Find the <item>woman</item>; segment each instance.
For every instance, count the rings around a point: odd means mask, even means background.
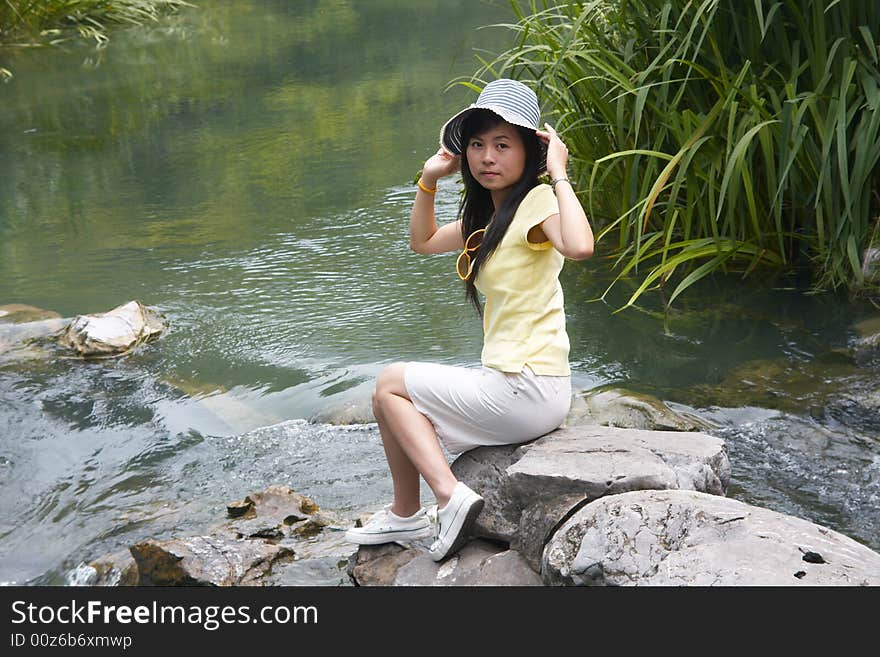
[[[378,376],[372,403],[393,481],[394,500],[362,527],[348,530],[346,539],[363,545],[424,538],[433,533],[426,511],[420,504],[419,477],[425,478],[438,503],[438,535],[429,552],[436,562],[455,552],[466,542],[472,524],[483,507],[483,499],[453,475],[440,443],[453,455],[481,445],[513,444],[533,440],[560,426],[570,408],[571,390],[563,296],[557,277],[565,258],[580,260],[592,255],[594,234],[566,175],[568,151],[551,126],[538,130],[539,110],[536,94],[521,83],[503,78],[487,85],[474,104],[452,117],[441,130],[441,149],[425,163],[411,214],[410,241],[412,250],[425,254],[461,251],[456,266],[469,298],[483,316],[484,338],[480,369],[416,362],[391,364]],[[461,169],[465,192],[457,220],[438,228],[433,209],[438,180]],[[538,176],[547,171],[552,184],[538,184]],[[477,291],[486,296],[483,310]]]

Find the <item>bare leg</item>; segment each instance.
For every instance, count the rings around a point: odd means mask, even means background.
[[[392,511],[398,515],[404,517],[410,516],[420,508],[420,490],[419,473],[395,439],[394,439],[380,408],[376,402],[376,397],[374,393],[373,411],[379,426],[386,458],[392,475],[393,485],[393,496]]]
[[[373,400],[373,410],[379,425],[385,451],[394,484],[394,499],[391,510],[399,516],[410,516],[420,507],[418,474],[422,476],[434,493],[439,507],[445,506],[457,482],[446,460],[433,427],[428,419],[417,410],[408,396],[404,381],[404,363],[395,363],[385,368],[377,379]]]

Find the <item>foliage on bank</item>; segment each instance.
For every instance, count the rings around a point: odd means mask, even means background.
[[[862,290],[869,286],[862,267],[869,245],[880,242],[877,219],[880,196],[880,46],[880,3],[840,0],[691,0],[601,0],[561,3],[510,0],[517,22],[505,26],[513,32],[516,45],[483,65],[474,78],[514,77],[534,85],[570,148],[573,174],[599,233],[599,251],[614,256],[620,277],[642,274],[628,305],[649,289],[674,281],[667,304],[694,283],[714,271],[741,271],[745,275],[760,269],[809,267],[813,288]]]
[[[107,28],[113,24],[138,25],[157,20],[164,14],[191,5],[183,0],[1,0],[0,5],[0,44],[43,45],[65,40],[77,35],[104,44],[107,40]]]
[[[95,40],[98,46],[103,46],[109,39],[107,31],[111,24],[139,25],[157,20],[163,15],[187,6],[193,6],[183,0],[0,0],[0,47],[7,46],[29,47],[56,44],[77,37]],[[13,75],[12,71],[0,65],[0,81],[8,81]]]

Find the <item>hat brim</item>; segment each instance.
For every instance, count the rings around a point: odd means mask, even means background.
[[[454,155],[462,155],[464,148],[462,130],[463,123],[470,114],[478,110],[487,110],[491,111],[509,123],[533,130],[538,130],[536,126],[532,125],[519,114],[498,106],[474,104],[459,112],[447,121],[441,129],[440,136],[440,146]],[[536,135],[539,147],[539,164],[538,171],[540,175],[546,173],[546,165],[547,145]]]

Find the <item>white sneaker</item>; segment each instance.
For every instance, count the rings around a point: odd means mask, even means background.
[[[437,540],[431,545],[430,552],[431,558],[435,561],[439,561],[460,549],[468,539],[471,527],[484,506],[484,499],[472,490],[462,482],[458,482],[447,505],[437,512],[439,528]]]
[[[410,541],[428,537],[432,535],[433,531],[425,509],[421,508],[414,515],[407,517],[400,517],[391,512],[391,504],[387,504],[381,511],[374,514],[364,526],[348,530],[345,535],[346,540],[355,543],[365,545],[374,545],[399,541]]]

